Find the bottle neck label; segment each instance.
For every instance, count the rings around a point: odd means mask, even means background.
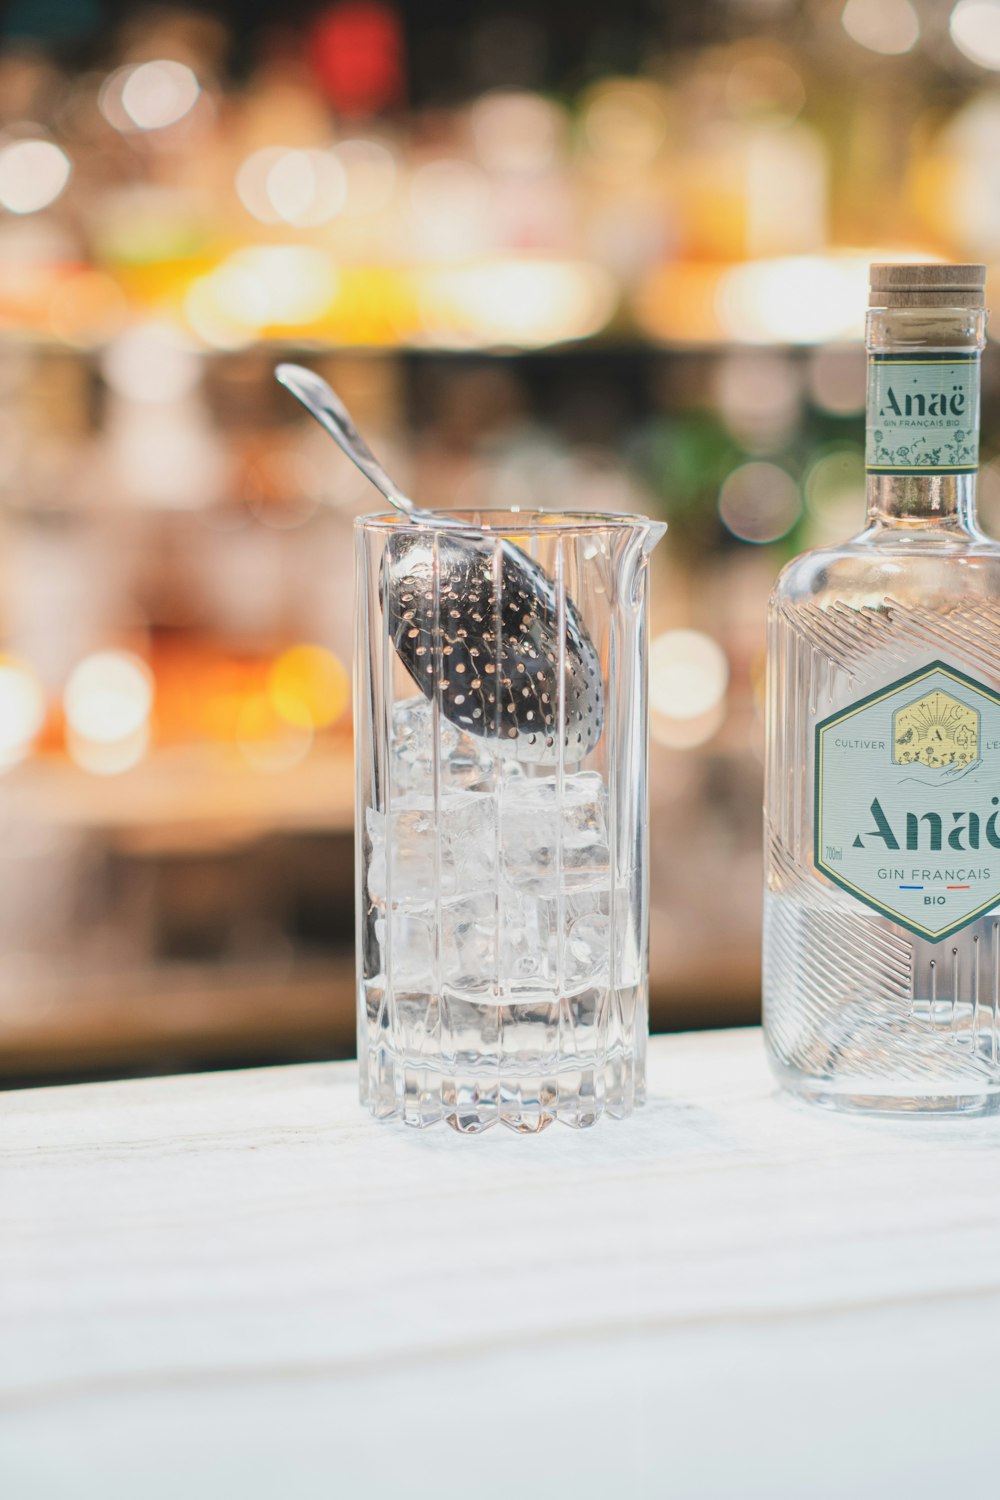
[[[868,366],[866,462],[868,473],[891,475],[951,475],[975,473],[978,467],[980,358],[978,352],[911,352],[870,353]]]

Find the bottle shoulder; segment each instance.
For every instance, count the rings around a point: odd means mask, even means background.
[[[964,596],[991,597],[1000,602],[1000,543],[978,531],[943,529],[900,534],[899,529],[872,527],[836,546],[809,549],[789,561],[778,576],[772,594],[772,606],[783,604],[870,604],[876,599],[919,596],[928,608],[937,601],[944,605]]]

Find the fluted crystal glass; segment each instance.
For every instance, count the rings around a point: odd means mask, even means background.
[[[646,648],[648,553],[665,528],[642,518],[601,514],[475,513],[461,517],[483,533],[501,579],[500,539],[507,538],[551,579],[557,620],[575,610],[593,644],[603,697],[603,724],[593,744],[567,733],[565,694],[550,703],[550,748],[537,759],[535,742],[518,754],[517,737],[467,715],[441,712],[448,657],[420,659],[420,686],[399,655],[387,625],[384,594],[388,551],[430,532],[397,514],[362,518],[356,526],[357,598],[356,674],[358,1039],[362,1100],[373,1115],[423,1126],[443,1119],[458,1131],[476,1133],[500,1122],[518,1132],[537,1132],[556,1120],[581,1128],[605,1116],[626,1116],[643,1100],[648,1004]],[[425,597],[444,642],[455,606],[432,538],[432,575]],[[475,662],[483,706],[494,700],[486,690],[503,665],[486,653]]]

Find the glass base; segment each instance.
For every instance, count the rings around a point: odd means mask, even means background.
[[[407,1024],[406,1006],[394,1003],[395,1034],[383,1024],[372,1028],[364,1011],[359,1046],[361,1101],[377,1119],[393,1119],[421,1128],[443,1121],[461,1134],[478,1134],[499,1124],[519,1134],[538,1134],[557,1120],[576,1129],[589,1128],[604,1116],[626,1118],[645,1098],[645,1008],[634,989],[627,993],[595,992],[585,1004],[582,997],[514,1005],[457,1003],[448,996],[437,1002],[424,996],[421,1025]],[[384,1022],[388,1010],[380,1002],[377,1015]]]
[[[915,1116],[985,1116],[1000,1113],[1000,1084],[978,1091],[957,1088],[953,1093],[938,1085],[932,1090],[924,1091],[912,1083],[889,1088],[881,1080],[850,1078],[834,1080],[808,1076],[771,1058],[771,1066],[775,1077],[786,1092],[815,1106],[845,1113],[894,1117]]]
[[[557,1121],[577,1129],[589,1128],[604,1117],[624,1119],[645,1101],[644,1085],[633,1057],[609,1057],[602,1068],[579,1069],[546,1075],[479,1075],[441,1073],[383,1053],[369,1055],[361,1078],[361,1101],[378,1120],[396,1120],[420,1129],[442,1121],[461,1134],[477,1135],[500,1123],[517,1134],[538,1134]]]
[[[554,991],[536,992],[506,1004],[446,989],[440,993],[389,991],[381,977],[361,985],[359,996],[360,1100],[376,1118],[398,1120],[420,1129],[443,1120],[460,1134],[479,1134],[499,1123],[518,1134],[537,1134],[557,1120],[576,1129],[592,1127],[603,1115],[623,1119],[644,1101],[647,1012],[645,986],[594,987],[561,997]]]

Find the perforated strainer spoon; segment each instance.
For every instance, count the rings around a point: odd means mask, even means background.
[[[386,625],[398,655],[424,695],[438,702],[446,719],[471,734],[496,739],[504,752],[521,761],[554,764],[562,737],[565,761],[578,762],[596,746],[604,726],[604,692],[599,658],[571,599],[537,563],[511,542],[453,518],[419,508],[393,482],[358,433],[347,410],[326,381],[306,368],[284,363],[276,369],[276,378],[299,400],[388,501],[421,528],[388,535],[381,587]]]

